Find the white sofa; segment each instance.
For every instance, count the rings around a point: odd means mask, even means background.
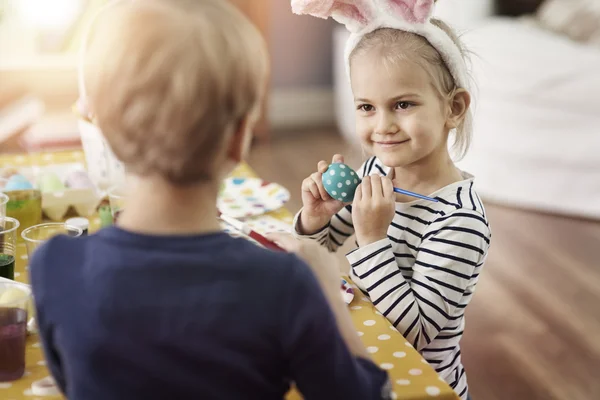
[[[566,38],[540,28],[527,18],[512,19],[489,16],[484,18],[480,12],[471,22],[462,15],[459,23],[453,23],[464,30],[462,38],[469,49],[474,52],[472,75],[477,85],[474,95],[474,140],[470,152],[458,165],[476,176],[479,191],[486,201],[549,212],[600,219],[600,49],[573,42]],[[338,126],[345,137],[354,142],[354,115],[351,92],[345,76],[340,50],[346,35],[342,28],[336,32],[336,90]]]

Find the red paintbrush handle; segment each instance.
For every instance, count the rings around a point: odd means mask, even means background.
[[[277,251],[280,251],[285,252],[285,250],[280,247],[276,244],[258,233],[252,230],[251,230],[248,235],[250,237],[259,243],[266,248]]]

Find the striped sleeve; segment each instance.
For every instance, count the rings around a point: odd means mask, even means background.
[[[347,256],[355,275],[361,280],[377,309],[420,351],[436,338],[442,338],[441,330],[454,320],[459,319],[466,305],[459,303],[476,277],[487,253],[490,237],[490,232],[486,221],[477,213],[458,210],[432,222],[424,236],[417,253],[411,281],[407,282],[401,273],[393,253],[391,240],[388,238],[358,249]]]
[[[345,206],[340,212],[336,214],[328,224],[319,231],[310,235],[304,235],[299,232],[298,227],[298,223],[302,210],[297,213],[294,219],[293,225],[294,229],[294,234],[298,237],[314,240],[326,247],[329,251],[333,252],[343,245],[346,240],[354,234],[354,228],[352,224],[351,206]]]
[[[341,211],[334,215],[329,224],[324,227],[319,231],[310,235],[304,235],[299,232],[298,225],[298,221],[302,211],[301,209],[295,216],[293,223],[294,233],[297,237],[309,239],[317,241],[331,252],[335,251],[344,244],[344,242],[354,234],[354,228],[352,220],[352,205],[347,205]],[[364,163],[356,173],[362,178],[367,175],[372,171],[375,171],[378,166],[376,162],[376,158],[372,157]]]

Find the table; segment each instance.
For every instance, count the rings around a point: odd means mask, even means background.
[[[350,308],[353,321],[364,343],[375,362],[388,371],[393,382],[395,399],[412,400],[438,399],[443,400],[458,400],[458,396],[436,373],[432,368],[372,304],[369,299],[356,290],[356,294]],[[37,335],[30,335],[27,340],[26,373],[22,379],[9,383],[0,383],[0,400],[28,400],[43,399],[32,395],[30,388],[33,382],[48,375],[48,371],[45,365],[43,354]],[[15,167],[59,163],[84,162],[83,154],[79,151],[20,155],[0,156],[0,168],[8,166]],[[27,256],[24,244],[19,244],[18,251],[15,278],[18,281],[27,283]],[[234,171],[233,176],[244,177],[256,176],[248,165],[242,165]],[[268,214],[280,220],[291,222],[292,216],[288,210],[281,209]],[[100,220],[93,216],[90,220],[90,233],[99,228]],[[302,398],[297,392],[293,391],[287,396],[287,400],[296,400]],[[62,399],[62,397],[44,397],[44,399]]]

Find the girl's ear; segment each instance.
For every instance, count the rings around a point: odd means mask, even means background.
[[[423,24],[427,22],[433,13],[433,10],[435,2],[434,0],[376,0],[382,2],[384,7],[385,7],[393,14],[403,20],[412,24]]]
[[[458,88],[460,89],[455,90],[450,99],[448,117],[447,116],[446,127],[449,129],[453,129],[457,128],[464,119],[469,108],[470,107],[471,99],[470,93],[466,90],[462,88]]]

